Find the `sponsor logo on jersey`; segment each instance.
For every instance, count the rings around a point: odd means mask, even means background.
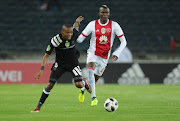
[[[151,83],[150,82],[150,81],[148,77],[145,77],[145,75],[143,71],[139,65],[139,64],[136,63],[134,64],[129,68],[128,68],[126,72],[124,72],[118,80],[118,84],[143,84],[143,85]]]
[[[174,68],[171,72],[167,74],[167,76],[163,81],[164,84],[180,84],[180,64],[178,64],[176,68]]]
[[[99,44],[107,44],[108,42],[108,38],[104,35],[102,35],[99,40],[100,40]]]
[[[105,34],[106,33],[106,29],[104,28],[102,28],[101,31],[102,34]]]

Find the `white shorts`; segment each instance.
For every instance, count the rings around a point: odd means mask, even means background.
[[[87,56],[87,62],[85,63],[94,62],[95,62],[95,69],[94,73],[99,76],[101,76],[103,73],[107,65],[108,61],[108,59],[105,59],[99,56],[97,56],[91,53],[88,53]]]

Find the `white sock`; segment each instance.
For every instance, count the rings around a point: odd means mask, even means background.
[[[92,89],[91,98],[96,97],[95,90],[95,83],[94,70],[93,68],[88,68],[88,79],[90,86],[91,84]]]
[[[81,91],[85,91],[86,87],[85,89],[85,82],[86,81],[82,80],[83,86],[81,89]]]

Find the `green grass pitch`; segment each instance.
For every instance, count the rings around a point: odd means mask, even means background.
[[[86,90],[85,95],[85,103],[78,103],[78,89],[72,84],[59,84],[55,85],[48,98],[42,107],[40,113],[30,113],[30,111],[34,109],[38,102],[41,95],[43,88],[47,85],[0,85],[0,121],[180,121],[180,85],[170,85],[172,86],[164,85],[135,85],[123,86],[112,84],[96,85],[96,92],[99,102],[96,107],[90,107],[90,95]],[[119,103],[119,107],[116,112],[107,112],[104,108],[103,103],[109,97],[113,97],[117,99]]]

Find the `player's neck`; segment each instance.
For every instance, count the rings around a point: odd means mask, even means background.
[[[106,24],[108,20],[109,19],[105,20],[100,19],[100,23],[102,24]]]

